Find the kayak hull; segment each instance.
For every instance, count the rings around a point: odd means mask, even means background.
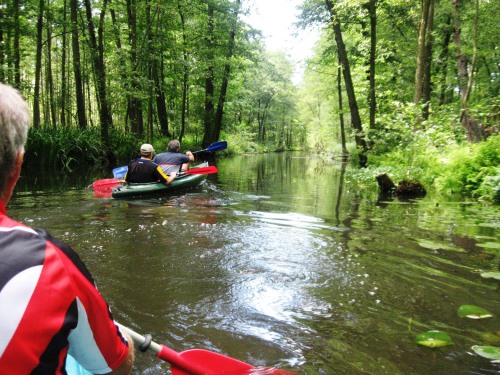
[[[168,185],[161,183],[131,183],[114,187],[112,193],[112,198],[118,199],[129,198],[137,198],[155,195],[164,195],[174,191],[189,189],[197,186],[207,179],[207,174],[187,174],[178,177]],[[207,167],[209,163],[203,163],[191,168],[191,170],[202,167]]]

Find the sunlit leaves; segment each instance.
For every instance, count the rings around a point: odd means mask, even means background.
[[[432,348],[442,347],[454,344],[452,340],[449,335],[441,331],[436,330],[433,330],[420,334],[416,337],[415,342],[420,345]]]
[[[493,316],[490,312],[483,308],[477,306],[471,305],[464,305],[460,306],[457,312],[458,316],[462,318],[479,319],[489,318]]]

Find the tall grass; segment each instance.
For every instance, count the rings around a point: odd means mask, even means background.
[[[122,131],[114,129],[110,132],[110,146],[108,150],[104,145],[101,138],[100,129],[94,127],[83,130],[72,128],[45,128],[39,129],[29,128],[25,158],[25,165],[37,167],[46,167],[71,171],[81,166],[101,168],[127,164],[138,155],[140,146],[144,143],[152,143],[158,153],[166,150],[169,139],[156,134],[153,141]],[[181,146],[181,151],[191,150],[196,151],[201,149],[191,137],[185,137]]]
[[[39,129],[30,128],[26,147],[25,162],[27,165],[50,167],[60,169],[73,170],[79,165],[102,165],[106,159],[106,151],[102,146],[99,132],[95,129],[82,130],[73,128]]]

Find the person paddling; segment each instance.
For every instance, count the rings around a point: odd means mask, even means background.
[[[134,160],[129,163],[127,172],[125,176],[125,181],[131,183],[137,183],[162,182],[168,185],[175,179],[177,173],[173,173],[167,176],[159,166],[152,161],[155,150],[151,144],[143,144],[140,149],[140,158]]]
[[[68,245],[53,237],[46,231],[29,227],[7,216],[6,209],[21,172],[29,123],[29,116],[26,103],[15,89],[0,82],[0,306],[0,374],[52,374],[59,375],[66,374],[66,362],[74,359],[88,371],[98,374],[130,374],[134,359],[133,339],[114,322],[109,306],[99,292],[90,273],[76,252]]]
[[[193,162],[195,158],[192,152],[188,151],[183,154],[179,152],[180,148],[180,142],[177,140],[171,140],[167,146],[167,151],[159,154],[154,157],[153,161],[161,167],[165,174],[170,175],[174,173],[181,173],[189,169],[189,162]]]

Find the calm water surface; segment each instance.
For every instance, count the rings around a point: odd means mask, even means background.
[[[339,163],[293,154],[246,155],[217,161],[219,175],[210,175],[203,186],[168,197],[134,200],[96,199],[87,186],[104,175],[24,173],[9,207],[9,215],[34,227],[43,227],[72,245],[86,262],[101,290],[111,305],[116,319],[141,333],[152,333],[153,339],[179,351],[202,348],[222,353],[257,366],[271,366],[295,371],[303,374],[499,374],[500,366],[476,355],[470,348],[475,344],[500,346],[499,303],[498,280],[481,278],[481,271],[498,270],[500,241],[500,211],[469,202],[443,202],[431,197],[409,202],[379,200],[376,193],[357,184],[354,170]],[[455,344],[439,349],[431,349],[415,344],[415,336],[433,328],[449,333]],[[165,374],[170,367],[150,355],[138,353],[134,374]],[[463,304],[477,305],[495,314],[492,319],[472,320],[458,318],[456,309]]]

